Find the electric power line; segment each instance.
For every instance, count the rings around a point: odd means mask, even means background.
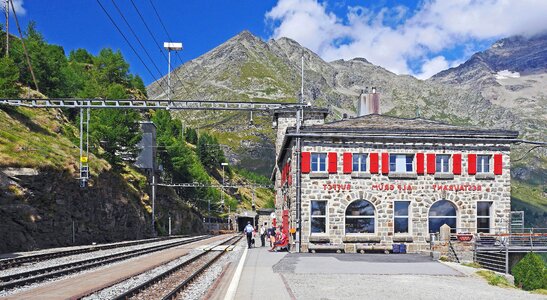
[[[33,70],[28,52],[26,48],[24,40],[20,26],[18,20],[14,6],[13,2],[14,1],[10,0],[9,1],[11,4],[11,6],[16,24],[21,40],[22,46],[24,50],[28,66],[29,66],[30,72],[32,76],[37,92],[40,92],[39,89],[35,75],[33,71]]]
[[[139,44],[144,51],[147,56],[154,66],[157,72],[158,72],[160,76],[160,78],[162,74],[158,67],[146,49],[138,36],[135,32],[130,24],[127,20],[122,12],[116,3],[115,0],[111,0],[112,3],[120,15]]]
[[[158,80],[156,78],[138,53],[134,48],[127,38],[123,33],[119,27],[117,25],[113,19],[99,0],[96,0],[99,5],[115,27],[138,58],[147,70],[154,80]],[[166,93],[165,89],[164,88],[160,86],[164,93]]]
[[[161,24],[164,31],[169,39],[169,40],[173,40],[172,39],[166,28],[166,27],[163,22],[155,6],[152,1],[153,0],[149,0],[150,3],[157,17]],[[182,60],[179,55],[177,51],[176,53],[175,53],[180,62],[181,64],[182,62]]]
[[[134,2],[134,0],[130,0],[133,6],[140,18],[143,23],[149,34],[156,44],[160,53],[162,53],[163,56],[165,60],[169,64],[168,58],[167,57],[163,51],[163,49],[153,33],[149,27],[140,11]],[[173,72],[177,78],[177,80],[186,92],[189,94],[184,84],[176,72]],[[170,65],[170,68],[173,69],[173,65]],[[159,81],[157,85],[160,85]]]

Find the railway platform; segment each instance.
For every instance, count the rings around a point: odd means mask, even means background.
[[[505,289],[489,285],[486,281],[476,275],[476,269],[454,264],[435,261],[429,257],[417,254],[369,254],[306,253],[268,252],[268,247],[258,247],[246,250],[238,264],[232,266],[224,275],[225,285],[220,284],[206,299],[273,299],[277,300],[286,299],[391,299],[399,297],[410,299],[438,299],[441,295],[447,299],[545,299],[544,296],[536,295],[517,289]]]

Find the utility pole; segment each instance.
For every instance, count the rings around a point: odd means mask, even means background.
[[[302,231],[301,208],[301,146],[300,129],[302,121],[301,121],[303,113],[301,105],[297,110],[296,119],[296,147],[295,151],[296,161],[296,219],[298,234],[296,237],[297,251],[301,253],[301,235]],[[302,54],[301,63],[302,64],[301,71],[301,88],[299,100],[300,103],[303,103],[304,72],[304,57]]]
[[[152,232],[153,236],[156,236],[155,225],[155,204],[156,192],[155,171],[153,168],[152,173]]]
[[[6,29],[6,57],[9,57],[9,0],[5,0],[5,11]]]

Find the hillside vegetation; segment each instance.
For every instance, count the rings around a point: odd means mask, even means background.
[[[0,233],[10,235],[10,242],[0,247],[0,252],[32,249],[45,247],[67,245],[73,243],[66,232],[74,224],[78,236],[76,244],[145,237],[154,234],[149,226],[151,218],[150,177],[132,166],[139,152],[137,145],[140,139],[139,121],[150,120],[156,122],[159,159],[163,169],[159,180],[165,182],[215,184],[222,182],[220,163],[226,161],[216,138],[203,131],[199,133],[187,125],[182,141],[180,121],[175,122],[166,111],[139,111],[106,109],[91,110],[90,129],[90,185],[84,189],[79,188],[78,180],[79,148],[79,111],[72,109],[32,109],[20,107],[0,106],[0,215],[4,221],[0,228]],[[5,57],[5,40],[0,41],[0,98],[47,98],[58,97],[81,98],[146,99],[146,91],[140,77],[129,72],[130,68],[120,51],[104,48],[96,56],[83,49],[72,50],[67,56],[61,46],[48,44],[32,22],[25,32],[25,40],[36,77],[36,85],[30,74],[22,49],[21,41],[13,36],[10,40],[10,57]],[[207,199],[211,199],[212,217],[223,217],[227,209],[220,201],[220,190],[212,188],[177,189],[160,187],[157,192],[155,232],[166,233],[170,216],[173,221],[173,234],[203,233],[203,217],[208,214]],[[250,209],[253,195],[250,188],[225,189],[224,202],[233,211],[239,207]],[[255,174],[227,167],[224,174],[226,183],[248,186],[267,180]],[[273,206],[273,192],[269,189],[255,189],[255,201],[258,207]]]

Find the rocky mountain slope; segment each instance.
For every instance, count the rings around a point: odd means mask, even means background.
[[[429,81],[444,84],[459,89],[477,91],[484,98],[496,106],[501,107],[512,112],[526,126],[520,126],[521,136],[526,139],[545,142],[547,138],[547,34],[527,38],[519,36],[502,39],[493,44],[489,49],[475,54],[467,61],[459,66],[441,72],[432,77]],[[547,210],[547,148],[542,146],[527,153],[533,146],[523,144],[513,147],[512,175],[514,179],[513,191],[514,209],[531,210],[528,205],[531,201],[544,210]],[[538,218],[544,217],[540,212]],[[529,214],[536,216],[534,212]]]
[[[301,57],[304,56],[304,100],[316,106],[331,108],[331,119],[339,119],[345,113],[354,115],[358,94],[365,88],[375,86],[381,94],[381,113],[405,117],[421,116],[425,118],[463,125],[475,125],[493,128],[504,128],[518,130],[526,137],[537,140],[544,136],[545,121],[537,113],[545,115],[543,75],[540,63],[546,59],[542,39],[533,40],[530,46],[522,45],[510,51],[521,58],[515,60],[519,67],[513,70],[535,77],[526,80],[524,84],[536,86],[530,93],[537,104],[503,105],[504,101],[498,101],[479,87],[498,82],[493,70],[508,67],[503,58],[508,55],[503,45],[517,45],[521,40],[517,38],[500,41],[493,47],[493,51],[483,55],[477,54],[453,73],[440,73],[431,80],[423,81],[410,76],[394,74],[361,58],[326,62],[314,53],[290,39],[286,38],[264,42],[247,31],[243,32],[196,59],[188,62],[175,70],[173,99],[205,99],[243,101],[296,101],[300,90]],[[254,116],[254,122],[251,126],[245,113],[235,112],[184,112],[177,115],[184,122],[217,134],[221,142],[228,146],[226,149],[232,162],[268,174],[271,170],[273,159],[273,133],[268,116]],[[518,180],[536,179],[525,183],[523,190],[534,185],[535,192],[520,198],[533,197],[534,209],[547,212],[547,204],[541,181],[545,179],[545,153],[532,157],[536,164],[532,168],[527,164],[522,164],[515,174]],[[166,85],[165,77],[147,87],[149,98],[167,98],[160,92],[159,85]],[[524,90],[512,83],[497,83],[510,93]],[[527,46],[538,50],[525,58],[522,53],[528,53]],[[477,85],[460,85],[464,77]],[[534,114],[525,114],[524,109],[536,109]],[[527,150],[516,147],[515,156]]]

